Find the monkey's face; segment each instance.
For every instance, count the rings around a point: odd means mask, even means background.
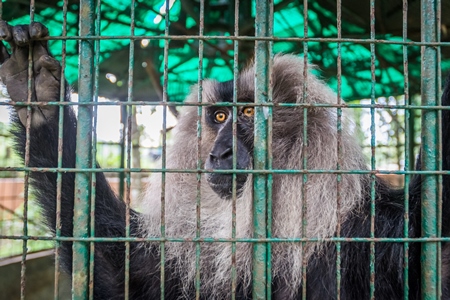
[[[205,117],[207,126],[211,128],[215,134],[215,139],[205,163],[205,169],[222,170],[229,170],[233,169],[233,157],[235,157],[235,168],[239,170],[250,168],[252,163],[253,137],[253,121],[254,107],[237,107],[237,115],[236,130],[235,147],[233,147],[233,112],[231,107],[211,106],[213,107],[207,107]],[[211,188],[222,198],[228,199],[232,197],[233,173],[207,173],[206,178]],[[239,195],[247,179],[248,174],[236,174],[236,193]],[[236,148],[236,153],[232,150]]]

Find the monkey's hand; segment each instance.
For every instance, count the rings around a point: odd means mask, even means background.
[[[30,97],[31,101],[45,102],[56,101],[60,100],[61,67],[58,61],[51,56],[48,50],[47,40],[37,40],[47,37],[49,33],[48,29],[40,23],[33,23],[30,25],[23,25],[11,26],[4,21],[0,21],[0,39],[6,42],[10,45],[11,52],[10,54],[4,44],[0,42],[0,77],[7,90],[13,102],[27,102],[29,89],[31,93]],[[48,105],[33,106],[31,112],[31,126],[37,127],[56,117],[58,110],[56,106]],[[27,117],[27,107],[17,105],[15,107],[21,123],[25,126]],[[30,49],[33,68],[30,85],[31,88],[28,87],[29,79],[29,59]]]

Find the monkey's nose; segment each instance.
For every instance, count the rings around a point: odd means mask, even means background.
[[[231,157],[232,155],[232,150],[231,148],[227,148],[221,152],[220,151],[214,151],[209,154],[210,155],[210,159],[214,161],[219,160],[223,160]]]

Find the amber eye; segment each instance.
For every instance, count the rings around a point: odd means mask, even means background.
[[[243,114],[248,117],[253,117],[254,113],[254,108],[252,107],[245,107],[243,110]]]
[[[223,123],[227,119],[227,115],[223,112],[221,111],[217,111],[214,116],[215,121],[219,123]]]

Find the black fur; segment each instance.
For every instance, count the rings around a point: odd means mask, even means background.
[[[98,242],[95,247],[94,290],[96,299],[123,299],[125,274],[125,245],[119,242],[112,243]],[[342,242],[341,255],[341,299],[368,299],[370,291],[370,244],[362,242]],[[403,243],[375,243],[375,296],[379,299],[403,299],[404,280],[403,275]],[[130,243],[131,250],[130,261],[130,299],[160,299],[160,258],[156,248],[151,249],[140,247],[139,243]],[[102,173],[96,173],[95,232],[97,237],[124,237],[126,208],[124,202],[115,195]],[[375,237],[403,237],[404,215],[404,197],[403,190],[394,190],[377,178],[376,187],[376,204]],[[308,299],[336,299],[336,245],[330,242],[325,250],[312,256],[307,267],[306,291]],[[36,129],[32,127],[30,133],[30,167],[57,167],[58,131],[57,118],[53,118]],[[31,184],[49,227],[55,232],[56,216],[56,172],[31,172]],[[343,220],[341,231],[342,237],[370,237],[370,189],[366,188],[364,206]],[[71,237],[73,229],[74,173],[63,173],[61,208],[62,236]],[[75,168],[76,126],[76,119],[71,108],[66,106],[64,110],[64,127],[63,168]],[[409,237],[421,237],[420,198],[421,178],[415,175],[410,185],[409,206]],[[409,258],[409,299],[420,299],[420,251],[421,243],[410,243]],[[181,281],[172,264],[165,264],[165,299],[178,299],[184,296],[195,298],[195,290],[193,286],[187,295],[181,293]],[[450,138],[450,114],[446,109],[442,114],[443,166],[444,170],[449,170],[450,158],[449,148]],[[23,157],[26,143],[26,132],[16,113],[12,112],[12,119],[16,151]],[[443,209],[442,231],[444,236],[449,236],[450,230],[449,192],[450,184],[448,176],[444,176]],[[443,298],[450,299],[449,247],[444,243],[442,248],[443,278]],[[72,245],[69,241],[61,244],[62,265],[69,274],[72,270]],[[142,238],[143,234],[139,232],[138,213],[131,210],[131,236]],[[279,299],[285,299],[283,282],[277,279],[273,283],[273,297]],[[238,282],[236,299],[252,299],[251,291],[243,288],[242,282]],[[226,98],[232,97],[232,85],[220,85],[221,90],[217,93]],[[444,105],[450,105],[450,87],[448,82],[442,99]],[[297,298],[301,299],[302,287],[299,287]],[[208,295],[202,295],[202,299],[208,299]],[[68,92],[65,99],[69,99]]]

